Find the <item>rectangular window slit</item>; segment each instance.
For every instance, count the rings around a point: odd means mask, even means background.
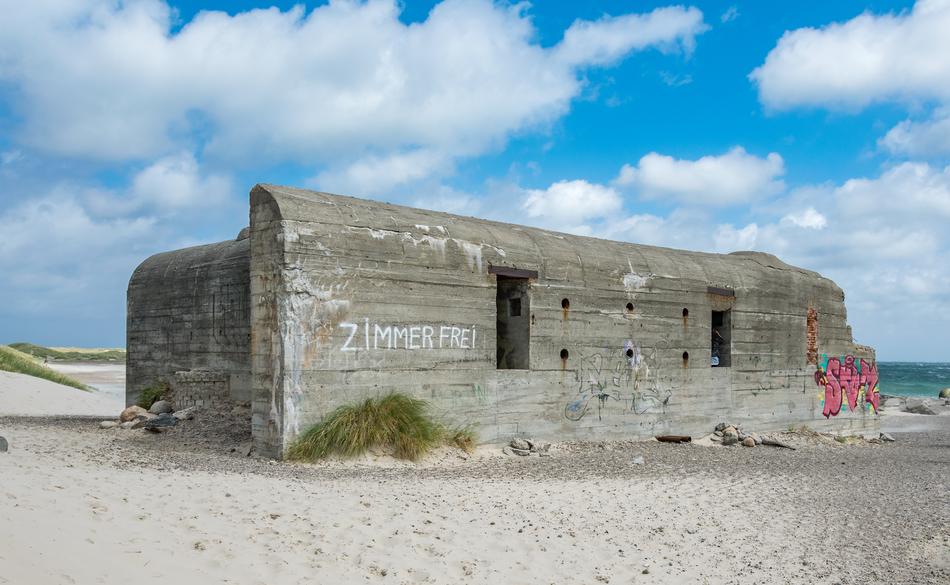
[[[711,367],[731,367],[731,311],[712,311],[711,316]]]
[[[496,310],[496,327],[497,369],[529,369],[530,341],[530,298],[528,294],[528,279],[497,275]]]

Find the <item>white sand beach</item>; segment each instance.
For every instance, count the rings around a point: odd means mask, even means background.
[[[0,371],[0,416],[101,416],[109,418],[113,417],[124,407],[124,383],[117,389],[114,382],[99,382],[104,378],[114,379],[118,368],[122,370],[124,377],[124,366],[107,366],[111,369],[107,375],[102,372],[74,372],[62,367],[57,364],[52,367],[94,387],[93,391],[86,391],[19,373]]]
[[[950,416],[903,415],[885,419],[897,442],[847,444],[795,435],[785,436],[798,450],[663,444],[655,442],[559,445],[550,457],[503,457],[497,447],[483,447],[471,458],[450,450],[421,464],[372,461],[310,465],[279,463],[244,455],[247,427],[202,414],[166,434],[100,429],[94,420],[0,418],[0,433],[10,441],[10,451],[0,455],[0,523],[8,537],[0,548],[0,584],[222,583],[261,584],[336,583],[754,583],[839,584],[892,583],[944,584],[950,581]],[[899,432],[904,421],[925,423],[925,432]]]

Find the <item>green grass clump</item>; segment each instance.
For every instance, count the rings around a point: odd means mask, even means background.
[[[97,349],[75,348],[52,348],[24,342],[11,343],[9,346],[23,353],[28,354],[34,357],[60,361],[124,361],[126,356],[125,349]]]
[[[69,386],[86,391],[91,390],[88,386],[70,377],[55,371],[43,365],[28,355],[8,346],[0,345],[0,370],[24,374],[43,379],[60,384]]]
[[[313,461],[333,455],[353,457],[372,449],[380,449],[391,453],[394,457],[416,461],[431,449],[443,444],[454,444],[468,450],[474,447],[475,441],[474,433],[467,429],[451,430],[434,421],[428,414],[428,403],[396,392],[378,399],[370,398],[359,404],[339,407],[321,422],[303,433],[289,448],[287,453],[288,459]]]
[[[164,382],[159,382],[143,389],[140,393],[139,398],[136,404],[142,408],[149,409],[157,401],[167,398],[171,389],[168,384]]]

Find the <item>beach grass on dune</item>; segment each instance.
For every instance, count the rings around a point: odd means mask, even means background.
[[[126,354],[125,349],[100,349],[78,348],[53,348],[24,342],[10,343],[9,347],[34,357],[60,361],[124,361]]]
[[[0,370],[24,374],[44,379],[60,384],[69,386],[86,391],[91,390],[88,386],[70,377],[55,371],[43,365],[29,355],[8,346],[0,345]]]
[[[475,434],[469,429],[449,429],[434,420],[428,413],[428,404],[423,400],[414,398],[398,393],[393,393],[380,398],[369,398],[358,404],[339,407],[318,424],[303,433],[290,447],[287,454],[288,458],[295,460],[313,461],[333,456],[354,457],[371,450],[380,450],[391,453],[394,457],[415,461],[437,446],[448,444],[453,444],[470,451],[475,443]]]

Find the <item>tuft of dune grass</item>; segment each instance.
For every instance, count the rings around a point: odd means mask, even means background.
[[[432,449],[443,444],[453,444],[469,451],[475,446],[475,434],[469,429],[450,430],[432,419],[428,412],[428,404],[423,400],[410,397],[400,393],[393,393],[380,398],[369,398],[358,404],[339,407],[319,423],[300,435],[287,451],[287,458],[294,460],[314,461],[332,456],[353,457],[375,449],[385,450],[398,458],[416,461]]]
[[[0,345],[0,370],[24,374],[43,379],[60,384],[69,386],[86,391],[91,390],[88,386],[70,377],[55,371],[43,365],[30,356],[8,346]]]

